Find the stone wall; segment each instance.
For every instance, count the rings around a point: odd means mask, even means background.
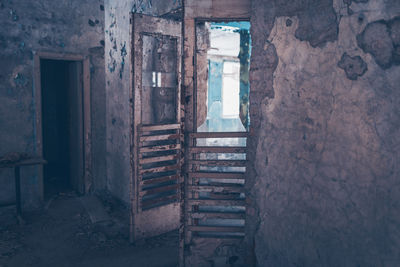
[[[385,0],[365,0],[361,1],[333,0],[281,1],[253,0],[251,21],[253,46],[251,64],[251,130],[253,134],[249,142],[249,157],[250,161],[248,186],[250,202],[247,234],[255,239],[248,242],[254,245],[255,256],[258,266],[397,266],[400,261],[398,250],[400,246],[400,185],[400,69],[399,62],[400,2]]]
[[[91,65],[91,82],[92,130],[93,174],[96,188],[101,188],[105,187],[105,96],[104,73],[104,7],[103,0],[61,1],[44,0],[40,1],[20,0],[16,1],[6,0],[0,0],[0,14],[2,25],[0,29],[0,155],[13,151],[24,152],[30,154],[36,154],[35,106],[34,97],[36,90],[33,79],[33,51],[39,51],[80,54],[89,56]],[[38,171],[36,167],[25,167],[21,170],[23,202],[24,206],[33,207],[39,205]],[[0,174],[0,203],[14,201],[14,186],[12,169],[1,169]]]
[[[137,0],[127,0],[119,1],[105,0],[105,64],[107,96],[107,116],[106,120],[107,128],[107,187],[112,194],[128,204],[129,200],[129,179],[131,174],[130,153],[130,129],[131,125],[130,110],[130,61],[131,57],[130,44],[131,39],[130,30],[130,12],[139,13],[156,16],[170,17],[174,18],[178,13],[178,19],[181,6],[181,1],[177,0],[165,1]]]

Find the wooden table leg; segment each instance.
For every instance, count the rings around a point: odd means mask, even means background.
[[[20,178],[20,168],[21,167],[17,166],[14,168],[15,182],[16,202],[17,215],[20,216],[22,215],[21,202],[21,195]]]

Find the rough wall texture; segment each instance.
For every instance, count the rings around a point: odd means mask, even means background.
[[[248,209],[248,234],[254,234],[254,250],[258,266],[398,266],[400,259],[398,252],[400,245],[400,188],[398,183],[400,176],[400,69],[395,63],[398,35],[398,18],[400,14],[400,2],[380,0],[360,1],[327,0],[317,2],[325,8],[302,10],[315,1],[279,1],[253,0],[252,28],[253,50],[251,65],[251,119],[253,135],[249,142],[250,173],[248,185],[251,205]],[[378,31],[382,38],[378,38],[369,32],[373,27],[383,28]],[[312,32],[311,38],[298,33]]]
[[[136,12],[155,16],[174,17],[181,6],[181,1],[177,0],[165,1],[137,0],[127,0],[119,1],[105,0],[105,62],[107,101],[107,116],[106,120],[107,128],[107,187],[112,194],[127,203],[129,202],[129,178],[131,174],[130,155],[130,125],[131,121],[130,114],[130,60],[131,56],[130,45],[130,12]]]
[[[16,1],[0,0],[0,16],[1,20],[0,39],[0,155],[13,151],[24,152],[30,154],[36,154],[35,117],[35,107],[34,96],[36,89],[33,85],[33,51],[62,52],[89,55],[91,64],[92,112],[92,124],[93,140],[92,138],[94,176],[96,185],[99,189],[104,185],[105,177],[105,136],[104,132],[105,101],[103,31],[104,21],[103,0],[66,1],[54,1],[50,0],[36,1],[22,0]],[[23,205],[33,207],[39,204],[38,176],[36,167],[24,167],[21,172],[22,178]],[[12,170],[0,170],[0,203],[14,201],[14,192],[12,176]]]
[[[371,22],[366,26],[362,33],[357,36],[358,46],[362,48],[365,53],[370,53],[373,57],[378,65],[385,69],[386,69],[392,66],[392,64],[399,65],[400,63],[400,16],[388,21],[382,20]]]

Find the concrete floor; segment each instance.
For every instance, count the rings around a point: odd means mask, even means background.
[[[56,266],[63,267],[72,266],[76,267],[81,266],[111,267],[109,266],[167,267],[177,266],[178,254],[178,232],[173,232],[141,242],[135,245],[130,245],[128,241],[128,230],[124,216],[117,216],[126,211],[113,207],[112,203],[102,200],[112,219],[106,222],[92,224],[86,211],[77,197],[72,193],[58,195],[48,202],[47,208],[40,212],[25,214],[26,224],[19,225],[11,208],[0,208],[0,267],[47,266]]]

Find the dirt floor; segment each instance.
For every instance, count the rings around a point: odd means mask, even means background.
[[[89,216],[78,197],[73,193],[66,193],[57,195],[48,201],[44,209],[39,212],[24,214],[25,224],[19,224],[13,208],[0,208],[0,267],[46,266],[53,267],[106,266],[168,267],[177,266],[178,254],[178,232],[173,232],[143,241],[135,245],[129,244],[128,239],[127,217],[128,211],[117,204],[110,198],[101,198],[102,202],[111,219],[105,222],[97,223],[92,223]]]

